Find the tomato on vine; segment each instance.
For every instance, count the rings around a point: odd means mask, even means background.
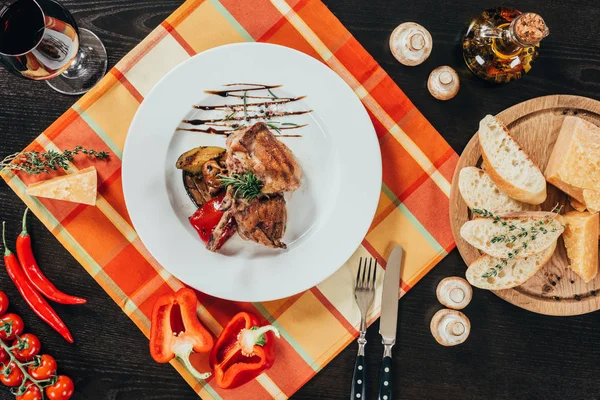
[[[27,382],[25,386],[26,388],[25,392],[21,395],[16,395],[16,400],[41,400],[43,399],[42,392],[38,386],[29,381],[30,382]]]
[[[23,373],[15,362],[8,363],[4,363],[1,365],[0,376],[0,382],[9,387],[13,387],[20,386],[23,381],[24,377]]]
[[[24,329],[24,323],[20,316],[16,314],[12,313],[4,314],[0,319],[0,339],[5,340],[12,340],[16,338],[16,336],[21,335]]]
[[[52,385],[45,388],[46,395],[49,400],[66,400],[70,399],[74,392],[74,385],[72,381],[69,377],[63,375],[59,375],[56,382]]]
[[[28,333],[21,336],[15,340],[12,344],[13,347],[18,346],[12,350],[13,355],[21,362],[25,362],[33,360],[39,353],[41,348],[41,342],[38,337],[32,334]]]
[[[34,379],[39,380],[44,380],[49,379],[55,375],[57,370],[57,364],[54,358],[47,354],[43,354],[38,358],[39,362],[33,365],[29,366],[28,372]]]

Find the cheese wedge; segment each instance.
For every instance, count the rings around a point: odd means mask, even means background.
[[[594,190],[584,189],[583,192],[584,202],[588,210],[592,213],[596,213],[600,211],[600,192]]]
[[[600,128],[578,117],[568,116],[564,120],[544,174],[548,182],[575,198],[581,203],[585,203],[583,189],[591,190],[600,192]]]
[[[565,220],[566,227],[563,237],[568,256],[570,263],[570,268],[582,278],[587,283],[595,277],[598,271],[598,233],[600,221],[599,213],[592,214],[588,212],[571,211],[563,216]]]
[[[586,211],[586,204],[583,203],[574,198],[571,197],[570,200],[570,205],[576,210],[582,212]]]
[[[39,197],[61,200],[90,205],[96,205],[97,189],[97,173],[95,167],[92,166],[75,173],[62,176],[30,185],[26,191],[28,195]]]

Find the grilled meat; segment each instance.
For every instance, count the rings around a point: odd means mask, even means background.
[[[290,149],[272,134],[265,123],[259,122],[228,137],[227,142],[226,164],[230,174],[240,174],[251,170],[263,184],[262,193],[271,194],[296,190],[300,186],[302,175],[302,171]]]
[[[265,246],[275,248],[286,248],[286,245],[280,241],[285,232],[287,217],[286,202],[281,194],[253,199],[249,202],[242,200],[237,200],[233,214],[238,227],[237,231],[242,239],[256,242]]]

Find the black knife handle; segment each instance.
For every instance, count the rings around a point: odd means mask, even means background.
[[[392,400],[392,378],[393,380],[392,368],[391,345],[386,345],[385,351],[380,370],[379,379],[378,400]]]
[[[358,355],[356,359],[354,371],[353,376],[353,382],[350,400],[364,400],[366,397],[366,368],[364,355]]]

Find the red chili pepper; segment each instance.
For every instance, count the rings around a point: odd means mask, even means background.
[[[194,213],[189,219],[191,224],[198,232],[200,237],[204,242],[208,242],[212,232],[219,222],[224,212],[220,210],[220,207],[224,198],[224,194],[207,202]]]
[[[209,352],[213,345],[213,339],[211,335],[201,324],[196,314],[197,302],[196,294],[190,288],[182,288],[176,293],[161,296],[156,302],[153,310],[150,337],[150,352],[154,360],[160,363],[166,363],[175,358],[182,362],[192,375],[197,379],[203,380],[208,378],[212,373],[200,373],[191,364],[189,357],[193,352]]]
[[[27,233],[26,220],[29,209],[27,208],[23,216],[22,225],[22,232],[18,237],[16,243],[16,250],[19,261],[25,274],[33,286],[47,298],[55,302],[62,304],[86,304],[85,299],[69,295],[59,290],[55,286],[42,272],[39,268],[32,251],[31,244],[31,236]]]
[[[215,373],[215,380],[218,386],[225,389],[238,387],[250,381],[272,366],[275,359],[275,337],[280,338],[279,331],[271,325],[260,327],[257,317],[249,313],[241,312],[234,316],[223,330],[210,354],[209,361]]]
[[[29,281],[18,261],[16,256],[7,247],[5,239],[5,222],[3,222],[2,236],[5,249],[4,254],[4,262],[9,276],[14,283],[21,295],[33,311],[45,322],[62,336],[70,343],[74,342],[73,337],[64,323],[48,303],[36,290]]]

